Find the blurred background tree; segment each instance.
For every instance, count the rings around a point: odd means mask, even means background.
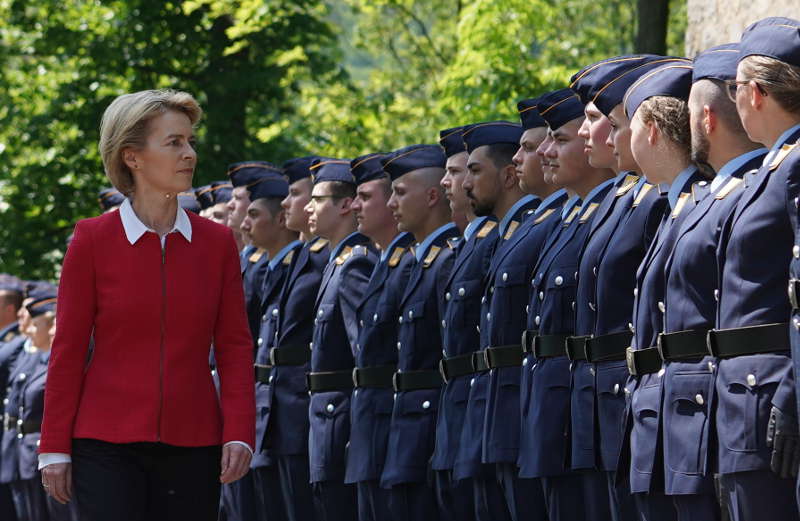
[[[106,184],[96,144],[101,113],[114,97],[124,92],[159,87],[183,88],[197,96],[206,113],[199,127],[197,185],[224,177],[227,163],[248,159],[264,159],[279,163],[298,154],[315,153],[344,157],[422,142],[435,142],[440,128],[482,120],[516,118],[516,100],[566,85],[570,75],[588,62],[636,50],[637,27],[650,22],[663,24],[662,18],[639,17],[633,0],[295,0],[0,0],[0,258],[0,272],[11,272],[27,278],[56,278],[65,243],[76,219],[98,214],[97,190]],[[670,0],[665,47],[668,53],[681,54],[686,23],[685,0]]]

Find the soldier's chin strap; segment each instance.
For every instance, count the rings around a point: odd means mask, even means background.
[[[767,431],[766,442],[767,446],[772,448],[771,467],[773,472],[782,478],[795,478],[798,474],[798,469],[800,465],[800,436],[798,432],[798,421],[796,416],[785,412],[773,406],[771,410]]]

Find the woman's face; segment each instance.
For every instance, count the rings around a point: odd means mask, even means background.
[[[612,147],[614,156],[617,162],[617,167],[619,171],[640,171],[639,167],[631,151],[631,131],[630,122],[625,114],[623,105],[619,103],[610,113],[608,117],[610,125],[610,131],[606,143]]]
[[[147,139],[144,147],[140,149],[127,149],[122,154],[133,175],[137,191],[141,190],[152,191],[167,194],[175,194],[191,189],[192,179],[196,163],[195,141],[191,122],[185,114],[175,111],[168,111],[149,122]]]

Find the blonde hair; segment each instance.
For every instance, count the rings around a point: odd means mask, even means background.
[[[122,153],[125,148],[139,149],[144,148],[149,130],[148,125],[152,119],[169,111],[176,111],[185,114],[194,126],[202,116],[202,110],[193,96],[185,92],[167,89],[161,90],[148,90],[119,96],[106,108],[101,121],[99,147],[106,175],[113,186],[121,193],[127,195],[134,190],[134,180],[130,170],[123,160]]]
[[[750,55],[740,61],[743,77],[748,80],[753,80],[765,90],[770,95],[774,96],[779,106],[788,112],[800,116],[800,68],[774,58],[760,55]]]
[[[688,104],[685,100],[673,97],[663,96],[655,96],[645,100],[637,110],[643,123],[654,122],[666,137],[682,149],[689,156],[691,148],[691,139]]]

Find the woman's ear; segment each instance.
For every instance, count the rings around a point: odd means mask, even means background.
[[[131,148],[123,149],[122,154],[123,161],[131,172],[138,170],[139,166],[136,155],[135,151]]]
[[[658,143],[661,132],[655,122],[651,120],[645,124],[648,126],[648,142],[650,146],[654,146]]]

